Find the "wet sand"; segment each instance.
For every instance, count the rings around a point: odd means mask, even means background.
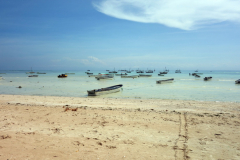
[[[154,159],[179,160],[190,159],[194,160],[199,159],[240,159],[240,103],[208,102],[173,100],[145,99],[124,99],[55,97],[7,95],[0,95],[0,159],[62,159],[116,159],[126,159],[130,160],[135,159]]]

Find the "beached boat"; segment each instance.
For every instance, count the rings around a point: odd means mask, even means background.
[[[91,90],[86,91],[88,92],[88,96],[95,96],[103,94],[107,94],[116,92],[120,91],[120,90],[123,85],[121,84],[117,85],[116,85],[104,88]]]
[[[156,81],[157,84],[166,83],[173,82],[174,78],[172,78],[170,79],[160,80]]]
[[[149,74],[139,74],[139,77],[151,77],[153,75]]]
[[[65,74],[60,74],[62,75],[58,75],[58,78],[67,78],[67,75]]]
[[[239,79],[235,81],[235,84],[240,84],[240,79]]]
[[[138,75],[122,75],[121,78],[138,78],[140,76]]]
[[[211,80],[213,78],[211,77],[206,77],[205,76],[204,81]]]
[[[30,75],[27,77],[38,77],[38,75]]]

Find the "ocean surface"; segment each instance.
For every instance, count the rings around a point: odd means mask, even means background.
[[[102,97],[114,98],[147,99],[163,99],[186,100],[209,101],[240,102],[240,85],[235,84],[235,80],[240,79],[240,71],[198,71],[198,73],[202,73],[200,78],[196,78],[188,73],[194,73],[194,71],[182,71],[182,73],[175,73],[175,70],[169,71],[169,73],[164,76],[158,76],[159,71],[152,72],[152,77],[126,78],[121,78],[121,76],[114,76],[114,79],[110,80],[97,80],[93,77],[89,77],[84,71],[34,71],[37,72],[44,72],[47,74],[38,74],[38,77],[27,77],[31,74],[26,74],[27,71],[20,70],[6,71],[0,70],[2,79],[0,79],[0,94],[21,95],[51,96],[78,97],[87,97],[87,90],[97,89],[123,83],[123,88],[121,92],[109,94],[99,96]],[[156,84],[156,80],[166,79],[170,78],[174,78],[173,83]],[[69,74],[67,78],[58,78],[57,76],[64,73],[76,73],[74,74]],[[108,73],[105,71],[89,71],[94,74],[103,73]],[[203,78],[209,76],[214,77],[208,81],[204,81]],[[129,75],[138,75],[135,71]],[[23,88],[16,88],[20,86]],[[121,71],[117,72],[121,74]]]

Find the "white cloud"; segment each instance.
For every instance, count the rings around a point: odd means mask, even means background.
[[[102,64],[100,65],[105,65],[105,63],[101,60],[95,57],[91,56],[90,56],[85,59],[78,59],[67,57],[62,58],[66,61],[73,62],[73,63],[78,62],[76,63],[81,63],[87,66],[92,66]]]
[[[139,22],[148,23],[157,23],[162,24],[167,26],[181,29],[185,30],[189,30],[196,29],[203,26],[215,23],[226,21],[236,22],[240,22],[240,0],[102,0],[99,2],[92,3],[98,11],[110,16],[117,18],[122,19]]]
[[[95,57],[91,56],[87,57],[93,62],[97,62],[103,64],[105,64],[103,61]]]

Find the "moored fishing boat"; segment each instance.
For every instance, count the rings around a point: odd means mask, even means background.
[[[120,74],[114,74],[117,76],[127,75],[127,73],[122,73]]]
[[[235,81],[235,84],[240,84],[240,79],[239,79]]]
[[[139,74],[139,77],[151,77],[153,75],[149,74]]]
[[[181,73],[181,70],[179,69],[174,71],[176,72],[174,73]]]
[[[205,81],[212,79],[212,77],[205,77],[204,80]]]
[[[165,71],[163,72],[158,72],[161,74],[165,74],[169,73]]]
[[[104,88],[91,90],[86,91],[88,92],[88,96],[95,96],[103,94],[107,94],[116,92],[120,91],[120,90],[123,85],[121,84],[117,85],[116,85]]]
[[[166,83],[173,82],[174,78],[172,78],[170,79],[160,80],[156,81],[157,84]]]
[[[65,74],[60,74],[62,75],[58,75],[58,78],[67,78],[67,75]]]
[[[37,74],[47,74],[42,72],[41,72],[37,72]]]
[[[38,77],[38,75],[30,75],[27,77]]]
[[[158,74],[158,76],[164,76],[164,74]]]
[[[108,75],[107,76],[103,76],[95,77],[97,80],[106,79],[113,79],[114,76]]]
[[[122,75],[121,78],[138,78],[140,76],[138,75]]]

